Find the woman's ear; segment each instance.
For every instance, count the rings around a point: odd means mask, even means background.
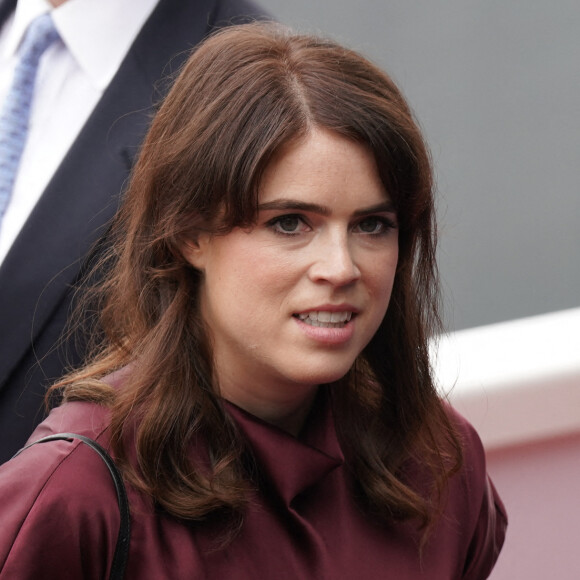
[[[179,249],[183,257],[187,262],[200,271],[204,270],[207,257],[207,251],[209,234],[200,234],[192,238],[183,239],[179,245]]]

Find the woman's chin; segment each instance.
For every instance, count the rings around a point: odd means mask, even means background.
[[[294,377],[295,382],[306,385],[315,386],[332,383],[341,380],[348,372],[351,366],[332,370],[323,370],[316,372],[311,372]]]

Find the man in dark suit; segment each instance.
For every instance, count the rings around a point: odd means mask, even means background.
[[[68,345],[67,349],[54,349],[65,326],[72,302],[73,289],[86,269],[86,255],[103,234],[118,205],[118,201],[156,104],[168,88],[167,73],[175,71],[186,58],[188,51],[215,27],[264,15],[250,0],[159,0],[139,32],[116,73],[106,88],[12,244],[0,267],[0,463],[7,460],[25,442],[33,428],[43,417],[43,398],[48,385],[65,372],[67,362],[74,364],[82,360],[82,353]],[[7,0],[0,3],[0,27],[15,10],[16,0]]]

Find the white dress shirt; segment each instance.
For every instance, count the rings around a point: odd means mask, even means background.
[[[8,19],[0,32],[0,104],[8,91],[17,61],[17,51],[31,20],[50,10],[61,39],[48,48],[42,57],[37,76],[27,141],[22,156],[11,199],[0,229],[0,265],[56,170],[115,74],[140,30],[159,0],[68,0],[55,9],[45,0],[19,0],[14,14]]]

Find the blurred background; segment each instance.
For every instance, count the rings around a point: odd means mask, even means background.
[[[321,32],[365,54],[391,74],[407,96],[427,136],[437,171],[441,236],[439,260],[446,295],[446,318],[448,328],[459,329],[580,306],[580,131],[580,3],[576,0],[510,0],[504,3],[491,0],[292,0],[265,0],[261,3],[283,22],[301,30]]]
[[[511,521],[505,547],[491,579],[498,580],[580,579],[580,563],[576,554],[580,533],[580,295],[580,37],[580,3],[576,0],[413,0],[292,0],[261,0],[276,18],[300,30],[325,34],[365,54],[390,73],[407,96],[428,139],[437,173],[440,238],[439,263],[445,297],[445,321],[450,333],[433,359],[442,389],[479,430],[488,452],[489,470],[508,507]]]

